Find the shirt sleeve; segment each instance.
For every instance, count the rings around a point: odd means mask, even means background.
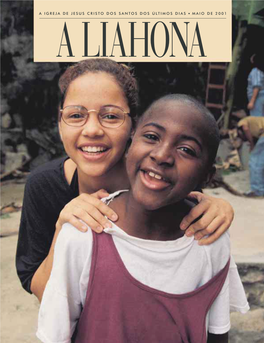
[[[32,277],[39,266],[46,257],[49,251],[53,237],[55,229],[54,225],[51,225],[52,211],[53,207],[50,203],[51,197],[48,193],[49,184],[44,186],[40,175],[33,175],[28,178],[25,188],[19,233],[16,256],[16,266],[18,275],[25,290],[31,293],[30,289]]]
[[[65,158],[61,158],[47,163],[33,171],[28,177],[25,188],[17,248],[16,257],[16,267],[19,278],[24,289],[30,293],[31,281],[34,274],[40,265],[47,256],[52,242],[55,230],[55,226],[60,213],[64,206],[76,196],[79,195],[68,184],[63,174],[63,166]]]
[[[55,245],[53,266],[50,278],[46,286],[43,296],[39,312],[37,336],[43,343],[70,343],[78,320],[84,305],[91,263],[92,249],[92,233],[90,229],[84,233],[79,231],[68,223],[64,224],[59,234]]]
[[[215,334],[221,334],[225,333],[229,331],[231,326],[230,321],[230,311],[237,311],[242,313],[246,313],[249,309],[249,307],[243,286],[237,270],[237,267],[231,255],[229,271],[226,279],[222,289],[220,293],[214,302],[209,312],[209,324],[208,329],[210,333]]]
[[[259,69],[255,68],[252,71],[252,87],[255,88],[261,88],[263,84],[263,71],[262,73]]]

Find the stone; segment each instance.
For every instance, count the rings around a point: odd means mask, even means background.
[[[261,306],[261,303],[262,303],[262,306],[264,306],[263,301],[262,302],[261,302],[261,299],[263,300],[264,297],[264,284],[260,283],[250,284],[245,284],[244,282],[244,287],[246,291],[247,297],[250,304],[251,305],[255,307]]]
[[[251,270],[246,274],[246,275],[242,277],[243,284],[244,283],[253,283],[260,282],[264,283],[264,274],[262,270],[255,271]]]
[[[31,161],[30,165],[30,169],[31,171],[38,167],[39,166],[43,164],[52,160],[52,154],[46,151],[46,153],[43,148],[42,150],[40,147],[39,155],[32,161]]]
[[[20,167],[22,166],[25,161],[29,159],[29,155],[27,153],[23,152],[16,153],[12,152],[6,152],[5,155],[5,173],[7,173],[19,168]]]
[[[10,108],[8,104],[7,105],[7,100],[2,97],[0,104],[0,111],[1,115],[5,114],[5,113],[9,112]]]
[[[242,170],[244,171],[239,171],[228,173],[230,174],[224,174],[223,172],[222,176],[225,183],[226,183],[239,192],[246,192],[250,189],[250,185],[249,170]]]
[[[231,313],[231,319],[232,329],[234,329],[240,331],[248,332],[249,331],[260,332],[264,331],[264,309],[262,308],[258,308],[260,309],[250,310],[247,314],[243,314],[236,312]]]
[[[241,332],[236,330],[232,330],[232,328],[229,333],[229,342],[232,343],[263,343],[264,341],[264,332],[257,333],[253,331],[247,332]]]
[[[1,127],[5,129],[7,129],[11,127],[12,123],[12,119],[11,115],[7,112],[5,114],[1,116]]]
[[[227,158],[232,150],[234,149],[229,139],[222,139],[220,142],[219,147],[217,153],[217,160],[220,160],[224,162]]]
[[[236,312],[231,313],[231,329],[229,333],[229,343],[264,343],[264,308],[258,308],[258,309],[254,309],[245,314],[241,314]]]
[[[16,113],[12,115],[13,119],[15,123],[15,127],[21,128],[23,127],[22,116],[19,114]]]

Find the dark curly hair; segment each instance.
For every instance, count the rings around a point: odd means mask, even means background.
[[[127,100],[130,111],[130,115],[134,124],[136,117],[138,109],[139,102],[138,97],[138,87],[137,82],[133,74],[131,69],[127,66],[123,64],[119,64],[111,59],[103,58],[95,58],[93,59],[89,59],[83,60],[67,68],[66,70],[62,75],[59,80],[59,86],[61,93],[61,97],[60,106],[62,107],[66,96],[67,90],[71,82],[80,76],[89,73],[95,73],[104,72],[109,74],[113,76],[118,84],[122,89]]]

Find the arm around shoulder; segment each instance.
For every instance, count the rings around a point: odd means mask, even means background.
[[[39,302],[41,302],[44,290],[49,279],[52,268],[53,263],[54,251],[54,247],[60,230],[56,229],[50,249],[48,255],[40,265],[34,274],[31,283],[31,292],[38,298]]]
[[[19,233],[16,256],[16,266],[18,275],[20,279],[21,283],[25,290],[31,293],[31,281],[34,274],[48,254],[51,244],[55,229],[51,223],[51,213],[47,216],[50,206],[47,200],[47,187],[43,187],[44,178],[42,178],[42,174],[33,173],[28,179],[25,188]]]
[[[196,240],[200,240],[198,244],[205,245],[210,244],[220,238],[230,226],[234,217],[234,211],[231,205],[226,201],[222,199],[213,197],[199,192],[191,192],[188,197],[190,199],[194,199],[199,202],[189,213],[182,221],[180,226],[182,230],[186,229],[186,235],[189,236],[194,235]]]

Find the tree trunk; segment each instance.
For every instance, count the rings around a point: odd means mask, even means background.
[[[229,65],[227,71],[227,94],[226,109],[224,117],[224,128],[227,129],[229,125],[229,120],[233,105],[234,98],[234,94],[235,80],[239,67],[241,56],[246,45],[246,41],[247,23],[246,21],[239,21],[239,27],[237,36],[233,50],[232,57],[232,61]]]

